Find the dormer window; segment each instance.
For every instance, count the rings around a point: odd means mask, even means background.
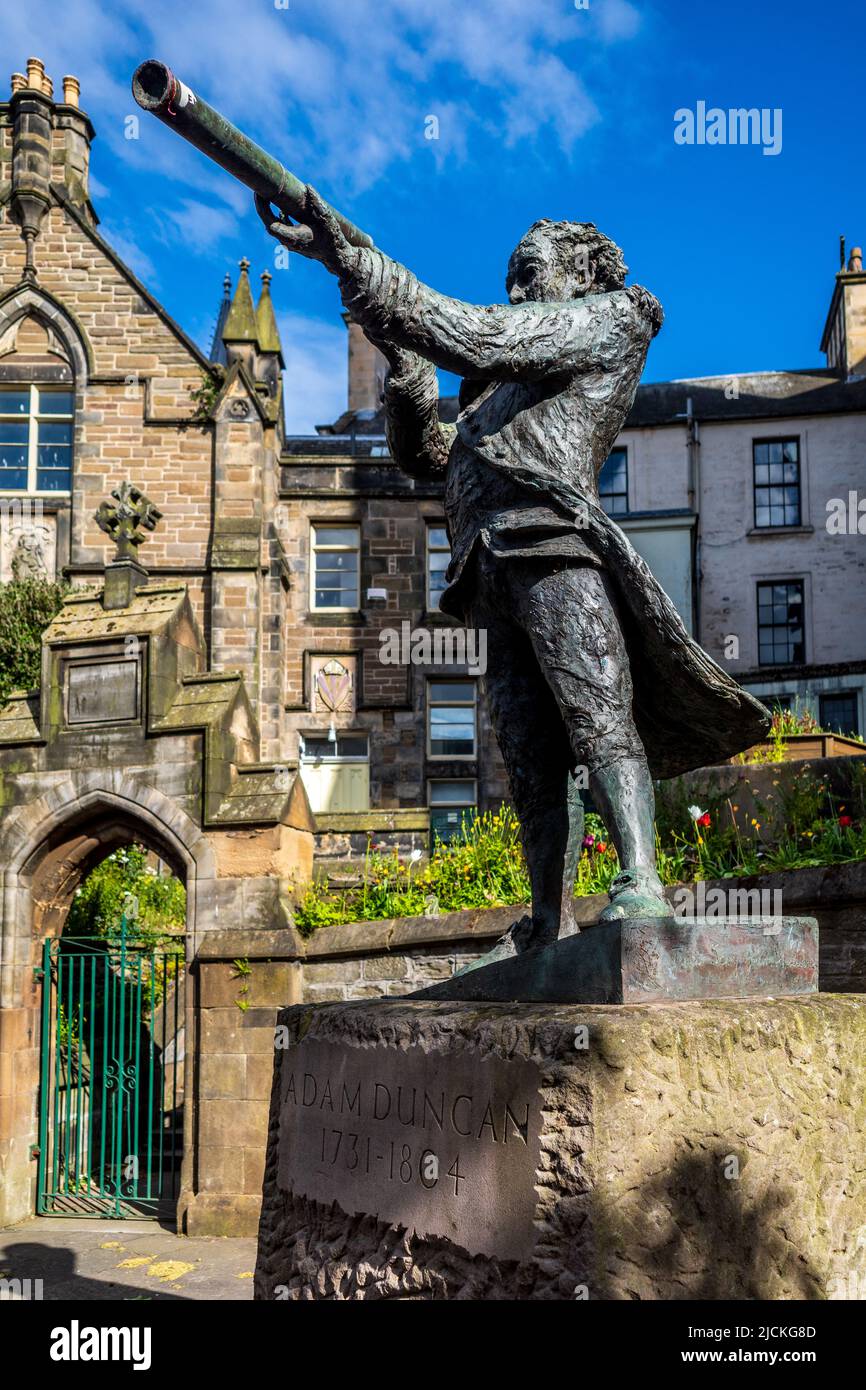
[[[34,384],[17,386],[0,386],[0,492],[22,492],[47,495],[67,494],[71,491],[72,449],[74,414],[74,398],[72,390]]]

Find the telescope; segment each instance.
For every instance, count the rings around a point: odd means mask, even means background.
[[[306,189],[304,184],[275,159],[237,128],[175,76],[166,64],[153,59],[144,62],[136,69],[132,81],[133,96],[139,106],[152,114],[248,187],[259,197],[276,206],[286,216],[303,222]],[[337,211],[330,208],[344,235],[353,246],[373,247],[373,240]]]

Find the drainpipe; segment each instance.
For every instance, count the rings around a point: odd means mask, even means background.
[[[688,464],[688,504],[696,519],[694,534],[694,576],[693,599],[693,623],[695,640],[700,643],[701,637],[702,559],[701,534],[702,513],[701,502],[700,448],[699,425],[694,415],[693,398],[688,396],[686,406],[686,421]]]

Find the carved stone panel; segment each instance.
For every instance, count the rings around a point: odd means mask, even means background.
[[[72,663],[67,666],[66,693],[67,724],[74,725],[112,723],[136,721],[139,717],[140,706],[139,689],[139,664],[137,660],[120,659]]]
[[[0,582],[6,583],[15,578],[56,577],[56,519],[54,515],[44,513],[39,502],[33,502],[29,499],[12,499],[0,509]]]
[[[331,715],[345,715],[354,713],[356,706],[356,658],[352,656],[333,656],[313,655],[310,659],[311,687],[311,711],[318,714]]]
[[[540,1071],[532,1061],[470,1051],[445,1056],[418,1046],[407,1051],[383,1044],[373,1047],[304,1039],[282,1057],[278,1184],[283,1189],[330,1206],[335,1201],[347,1215],[363,1212],[405,1226],[423,1237],[445,1237],[469,1250],[507,1259],[526,1257],[535,1240],[536,1180],[541,1127]]]

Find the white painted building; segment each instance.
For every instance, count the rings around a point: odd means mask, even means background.
[[[642,385],[617,447],[626,455],[606,466],[603,481],[615,475],[620,496],[607,504],[675,602],[693,632],[710,655],[765,702],[807,708],[827,728],[866,733],[866,279],[857,250],[838,274],[821,346],[827,357],[827,367]]]

